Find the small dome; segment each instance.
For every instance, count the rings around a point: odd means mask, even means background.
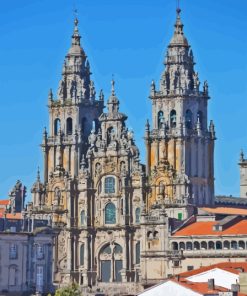
[[[173,45],[186,46],[186,47],[189,46],[187,39],[184,35],[185,34],[179,34],[175,33],[171,40],[170,45]]]

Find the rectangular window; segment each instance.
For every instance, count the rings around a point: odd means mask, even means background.
[[[115,178],[113,177],[106,177],[105,180],[105,193],[106,193],[110,194],[115,193]]]
[[[123,263],[122,265],[122,260],[116,260],[115,263],[115,278],[116,282],[121,282],[122,280],[121,273],[122,267]]]
[[[187,266],[187,271],[189,271],[194,270],[194,266]]]
[[[174,260],[176,261],[173,261],[173,266],[175,267],[179,267],[180,266],[180,262],[178,260]]]
[[[101,263],[101,274],[102,282],[110,282],[111,274],[111,261],[109,260],[103,260]]]
[[[17,259],[17,245],[15,244],[10,244],[9,253],[9,259]]]
[[[140,264],[140,242],[137,242],[136,247],[136,264]]]
[[[37,266],[36,273],[36,290],[40,292],[43,292],[43,274],[44,270],[43,266]]]
[[[178,213],[178,220],[180,220],[181,221],[183,216],[182,213]]]
[[[44,253],[43,246],[39,245],[38,244],[37,248],[36,252],[37,250],[36,256],[37,254],[37,259],[41,260],[42,259],[44,258]]]
[[[84,264],[84,250],[85,252],[84,248],[84,244],[82,244],[80,248],[80,265],[83,266]]]
[[[15,286],[16,284],[16,271],[15,267],[10,267],[9,272],[9,285],[11,286]]]

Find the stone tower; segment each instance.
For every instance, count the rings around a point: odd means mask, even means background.
[[[186,218],[187,213],[186,208],[189,204],[196,205],[212,205],[214,202],[214,148],[215,134],[213,122],[211,120],[208,128],[208,120],[207,107],[209,98],[207,81],[204,82],[202,91],[200,88],[200,82],[198,73],[194,69],[195,62],[192,51],[184,34],[180,14],[181,10],[177,8],[177,15],[174,34],[169,45],[165,59],[165,69],[161,77],[159,91],[156,87],[153,80],[151,87],[150,99],[152,100],[152,129],[147,121],[145,134],[146,150],[146,160],[147,166],[146,171],[149,178],[150,192],[146,201],[148,208],[157,203],[165,203],[167,209],[168,215],[177,218],[182,219]]]
[[[48,107],[50,124],[49,133],[45,130],[43,134],[42,148],[44,155],[44,182],[42,182],[38,171],[37,179],[32,188],[33,203],[29,204],[26,215],[29,220],[40,219],[47,219],[56,235],[53,252],[53,281],[56,286],[66,285],[73,281],[78,282],[85,293],[89,292],[89,286],[94,293],[101,291],[110,296],[120,292],[135,294],[140,287],[140,248],[141,242],[140,221],[145,179],[145,167],[139,163],[139,150],[135,144],[133,134],[126,126],[127,115],[119,112],[119,101],[116,95],[113,80],[111,94],[107,102],[107,112],[103,113],[104,97],[101,90],[99,100],[96,100],[94,84],[90,79],[90,68],[84,52],[80,45],[80,37],[78,31],[78,21],[76,18],[71,47],[66,57],[56,99],[50,90]]]
[[[240,197],[243,198],[247,198],[247,159],[244,158],[244,153],[245,152],[241,151],[240,156],[239,167],[240,165]]]
[[[57,93],[57,99],[54,98],[52,91],[50,91],[48,99],[49,117],[49,136],[45,130],[44,132],[42,146],[44,154],[44,178],[45,184],[48,180],[49,174],[53,172],[56,167],[60,165],[73,177],[78,175],[79,167],[82,154],[85,154],[87,147],[87,139],[92,129],[97,129],[98,125],[98,117],[102,112],[104,105],[102,92],[101,91],[99,100],[96,100],[96,93],[94,83],[90,78],[91,75],[89,62],[83,49],[80,44],[80,37],[78,29],[78,20],[75,18],[74,27],[74,31],[72,37],[72,43],[68,53],[65,58],[62,73],[62,78],[60,81]]]

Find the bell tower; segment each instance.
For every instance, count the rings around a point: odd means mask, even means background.
[[[44,183],[48,181],[49,174],[52,173],[57,166],[61,166],[74,177],[78,175],[81,156],[86,153],[88,137],[92,129],[97,130],[98,126],[98,116],[102,113],[104,105],[102,90],[97,101],[94,83],[90,78],[90,65],[86,55],[80,43],[81,37],[78,28],[78,19],[76,18],[74,22],[74,33],[73,31],[71,46],[65,58],[62,71],[62,77],[59,83],[56,99],[51,89],[48,97],[49,119],[49,133],[45,130],[43,136],[42,148],[44,153]]]
[[[214,146],[215,136],[214,125],[212,121],[208,124],[208,113],[207,109],[209,97],[207,80],[203,83],[203,87],[201,90],[199,76],[194,67],[195,63],[193,53],[183,31],[183,26],[180,15],[181,11],[178,7],[175,27],[175,31],[168,47],[164,63],[165,67],[164,71],[161,76],[159,89],[157,89],[154,80],[151,85],[151,89],[150,98],[152,102],[152,129],[147,121],[145,134],[146,150],[147,174],[149,178],[150,192],[146,202],[149,208],[153,205],[158,203],[165,204],[167,208],[172,208],[170,214],[176,218],[183,219],[186,214],[178,209],[191,205],[212,205],[214,201]]]

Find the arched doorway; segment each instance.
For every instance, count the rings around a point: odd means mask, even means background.
[[[122,271],[123,265],[123,251],[122,247],[118,244],[114,243],[115,244],[108,244],[104,246],[101,250],[99,254],[100,274],[100,278],[102,282],[122,282],[121,269]]]

